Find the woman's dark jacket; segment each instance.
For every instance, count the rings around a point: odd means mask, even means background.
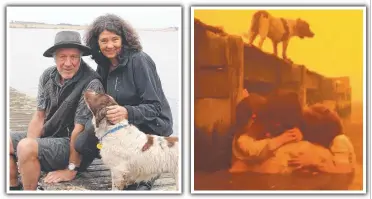
[[[119,104],[127,109],[128,113],[128,121],[147,134],[152,134],[164,136],[170,136],[173,132],[172,128],[173,124],[171,110],[162,88],[161,82],[156,70],[156,65],[149,55],[141,51],[139,52],[129,52],[120,59],[120,64],[113,71],[109,72],[109,67],[98,65],[97,68],[97,72],[101,75],[107,93],[115,99]]]

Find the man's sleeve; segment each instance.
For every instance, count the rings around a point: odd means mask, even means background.
[[[38,85],[37,102],[37,109],[38,111],[42,111],[46,109],[46,99],[44,85],[46,83],[46,79],[49,74],[51,69],[48,69],[44,71],[44,73],[40,76]]]
[[[76,111],[75,118],[75,125],[76,123],[80,124],[85,125],[88,120],[91,119],[92,113],[91,115],[91,111],[88,108],[84,100],[84,99],[83,92],[79,101],[79,104]],[[91,81],[85,89],[84,91],[88,90],[89,89],[94,91],[98,93],[104,93],[104,89],[102,83],[97,79],[95,79]]]

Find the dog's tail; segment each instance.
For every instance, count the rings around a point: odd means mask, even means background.
[[[253,32],[258,33],[259,29],[259,25],[260,19],[261,17],[266,18],[270,17],[269,16],[269,13],[267,11],[263,10],[259,10],[254,13],[252,17],[250,31]]]

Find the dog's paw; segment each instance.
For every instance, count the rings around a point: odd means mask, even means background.
[[[115,182],[113,182],[112,185],[112,190],[114,191],[119,190],[123,190],[124,189],[126,184],[125,185],[124,181],[118,181],[120,182],[117,181]]]
[[[241,34],[243,38],[249,38],[249,34],[247,33],[243,33]]]
[[[278,57],[277,53],[273,52],[269,54],[273,55],[272,56]]]
[[[293,61],[291,59],[287,58],[283,59],[286,63],[291,64],[293,64]]]

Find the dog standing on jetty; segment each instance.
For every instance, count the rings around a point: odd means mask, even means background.
[[[313,38],[315,34],[311,30],[309,24],[305,21],[299,18],[295,20],[275,17],[265,10],[261,10],[254,13],[251,22],[249,33],[244,35],[248,40],[248,44],[252,45],[257,35],[260,35],[260,39],[258,44],[258,48],[261,49],[264,42],[267,37],[271,39],[273,46],[273,50],[275,55],[277,56],[277,45],[282,41],[282,59],[290,61],[286,53],[289,42],[292,37],[296,36],[302,39],[306,37]]]
[[[92,91],[85,91],[84,98],[93,115],[92,122],[94,126],[96,135],[100,142],[97,146],[100,150],[103,163],[109,167],[112,173],[112,190],[122,190],[125,186],[142,181],[148,181],[160,174],[169,172],[173,175],[176,182],[176,187],[178,191],[178,168],[179,146],[177,137],[164,137],[153,135],[148,135],[142,132],[136,127],[128,123],[128,120],[125,119],[115,125],[106,119],[107,106],[117,105],[117,102],[110,96],[106,94],[99,94]]]

